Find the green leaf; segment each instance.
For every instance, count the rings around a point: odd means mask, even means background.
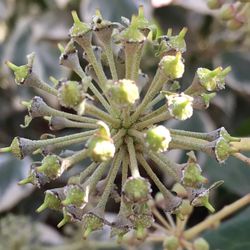
[[[25,187],[18,186],[17,182],[26,177],[28,173],[29,167],[31,163],[30,159],[27,158],[22,161],[16,159],[11,155],[1,155],[0,162],[0,212],[7,210],[11,208],[16,205],[19,201],[27,196],[31,193],[34,188],[30,185],[24,186]]]
[[[223,187],[234,193],[239,195],[243,195],[249,193],[250,187],[250,181],[249,183],[250,175],[250,167],[241,161],[233,157],[231,157],[223,164],[219,165],[215,160],[208,157],[206,163],[202,164],[205,175],[208,176],[210,183],[219,180],[223,180],[225,181],[223,185]]]
[[[205,233],[204,236],[208,241],[210,245],[210,249],[213,250],[217,249],[226,250],[245,250],[250,249],[249,233],[250,231],[250,206],[238,215],[233,218],[228,220],[220,225],[218,229],[214,230],[211,230]]]

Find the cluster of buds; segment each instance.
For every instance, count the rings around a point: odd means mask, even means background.
[[[249,5],[250,1],[248,0],[236,0],[231,1],[219,0],[207,0],[207,4],[210,9],[217,10],[218,8],[218,17],[224,22],[226,22],[227,27],[232,30],[236,30],[240,28],[246,23],[246,19],[248,14]]]
[[[187,89],[181,91],[177,80],[183,76],[185,67],[183,55],[186,50],[185,36],[187,29],[182,29],[179,34],[173,35],[171,30],[164,36],[157,37],[155,26],[145,18],[142,5],[138,13],[130,20],[123,18],[123,23],[116,23],[105,20],[97,10],[90,24],[80,21],[76,12],[72,12],[74,23],[70,31],[70,41],[65,47],[58,45],[61,51],[60,64],[74,71],[79,77],[78,81],[51,79],[52,85],[42,81],[33,70],[34,54],[29,55],[27,64],[19,67],[7,61],[9,68],[13,70],[17,84],[34,87],[45,91],[49,98],[56,98],[61,106],[72,110],[65,112],[51,107],[40,97],[36,96],[31,101],[22,103],[29,109],[23,127],[28,127],[33,119],[40,117],[48,121],[51,131],[82,129],[83,131],[57,137],[48,134],[42,135],[40,140],[31,140],[26,138],[16,137],[9,147],[0,149],[0,152],[10,152],[20,159],[32,154],[39,154],[42,158],[41,162],[34,162],[31,167],[30,174],[26,179],[20,181],[21,184],[31,183],[39,187],[60,177],[71,168],[87,158],[91,158],[91,164],[78,174],[69,178],[66,186],[45,191],[45,202],[36,210],[40,212],[47,208],[63,212],[63,220],[58,224],[59,228],[68,222],[77,221],[82,223],[84,239],[93,231],[101,229],[105,225],[111,226],[111,236],[117,236],[119,240],[130,231],[135,232],[136,239],[145,239],[149,230],[154,224],[156,213],[152,203],[155,198],[158,209],[163,210],[168,217],[175,216],[182,219],[190,215],[193,207],[203,206],[213,213],[214,209],[209,202],[209,193],[222,182],[206,187],[208,181],[202,174],[202,170],[197,161],[194,151],[202,151],[222,163],[231,155],[243,157],[239,151],[249,149],[244,145],[249,144],[247,137],[242,139],[231,137],[224,128],[207,133],[202,133],[172,129],[160,124],[171,119],[183,121],[192,117],[194,111],[208,108],[211,100],[217,92],[225,87],[225,77],[231,69],[219,67],[215,69],[198,68],[193,81]],[[145,43],[151,43],[155,50],[155,55],[159,61],[158,68],[149,85],[148,76],[139,68]],[[189,150],[187,163],[177,164],[163,153],[174,149]],[[105,220],[106,207],[110,198],[121,204],[117,218],[114,222]],[[172,191],[166,186],[153,168],[159,168],[175,184]],[[167,249],[175,249],[175,239],[169,238],[165,243]],[[77,144],[81,147],[78,152],[70,150],[61,154],[61,150]],[[154,198],[151,191],[152,182],[160,192]],[[88,64],[84,70],[79,63],[83,58]],[[208,249],[198,247],[205,242],[197,241],[194,249]],[[98,47],[92,44],[93,36],[97,37]],[[77,49],[79,45],[85,52],[81,56]],[[120,173],[122,181],[120,185],[116,180]]]

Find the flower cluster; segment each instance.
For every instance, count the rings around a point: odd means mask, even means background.
[[[249,7],[249,0],[239,0],[228,2],[230,1],[220,0],[208,0],[207,3],[208,7],[212,9],[219,9],[219,11],[218,15],[221,20],[227,24],[228,28],[232,30],[236,30],[242,27],[246,22],[247,15],[247,10]]]
[[[89,25],[79,20],[76,12],[72,12],[74,23],[70,31],[70,40],[66,46],[58,45],[61,51],[60,64],[74,71],[79,77],[79,81],[50,79],[53,84],[44,83],[33,70],[34,53],[27,56],[27,65],[19,66],[7,61],[9,68],[13,70],[17,84],[33,87],[43,90],[52,98],[56,98],[61,106],[71,110],[71,112],[61,111],[49,106],[41,97],[35,96],[31,101],[23,102],[28,111],[23,127],[28,127],[33,119],[41,117],[47,120],[52,131],[80,129],[84,131],[62,136],[49,138],[45,134],[39,141],[16,136],[9,147],[0,149],[0,152],[10,152],[20,159],[32,154],[41,154],[41,162],[36,162],[31,165],[29,176],[18,183],[23,184],[31,183],[39,187],[60,177],[71,168],[88,157],[93,161],[80,174],[70,177],[66,186],[45,191],[44,203],[36,210],[40,212],[47,208],[63,212],[63,220],[58,224],[59,228],[68,222],[81,221],[84,239],[93,231],[102,229],[105,224],[111,226],[111,236],[117,236],[120,241],[126,233],[134,231],[137,239],[145,239],[148,229],[155,225],[154,218],[161,218],[155,206],[163,210],[173,225],[172,215],[181,220],[187,220],[193,207],[204,206],[213,213],[214,209],[209,200],[209,191],[223,183],[220,181],[206,188],[208,181],[202,174],[202,170],[197,161],[194,151],[202,151],[222,163],[231,155],[243,157],[239,152],[246,139],[232,138],[223,127],[208,133],[202,133],[172,129],[161,123],[173,119],[183,121],[190,118],[195,110],[207,109],[211,100],[217,92],[225,87],[225,77],[231,69],[219,67],[215,69],[198,68],[193,81],[187,89],[181,91],[178,80],[183,76],[185,67],[183,55],[186,50],[185,36],[187,29],[183,29],[176,36],[169,30],[166,36],[157,37],[155,26],[145,18],[142,5],[137,15],[132,16],[131,21],[123,17],[122,23],[111,22],[103,18],[98,10]],[[155,54],[159,61],[157,70],[152,80],[141,70],[140,64],[146,42],[155,48]],[[187,163],[179,164],[174,162],[163,153],[174,149],[189,150]],[[120,207],[116,220],[110,223],[105,217],[106,206],[110,198],[119,203]],[[160,177],[155,172],[155,168],[159,168],[175,184],[172,190],[165,186]],[[166,249],[177,249],[181,242],[176,234],[165,240]],[[60,150],[78,144],[82,147],[79,151],[69,151],[67,156],[60,154]],[[197,239],[192,249],[209,249],[207,243],[202,239]],[[79,63],[82,56],[89,63],[84,70]],[[152,193],[151,182],[160,190],[155,197]],[[118,174],[121,174],[121,185],[116,182]],[[83,56],[76,50],[79,45],[83,50]],[[98,46],[92,44],[93,36],[97,39]]]

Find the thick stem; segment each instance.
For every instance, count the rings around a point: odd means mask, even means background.
[[[247,195],[233,203],[227,206],[226,206],[221,210],[215,214],[210,216],[206,219],[192,228],[185,231],[184,234],[185,239],[190,240],[194,238],[202,232],[207,229],[219,222],[223,219],[242,208],[243,207],[250,204],[250,194],[247,194]]]
[[[123,160],[122,163],[122,187],[123,187],[128,177],[128,172],[129,160],[129,156],[126,152]]]
[[[116,142],[120,139],[126,134],[126,130],[125,129],[121,129],[113,136],[112,137],[113,141]]]
[[[206,146],[208,143],[208,141],[192,137],[182,136],[176,135],[172,135],[171,137],[172,139],[168,148],[175,149],[193,150],[200,151],[206,151]]]
[[[250,158],[245,156],[246,155],[244,155],[240,153],[237,153],[233,154],[233,156],[242,161],[250,166]]]
[[[165,96],[160,93],[161,94],[159,94],[149,103],[148,104],[145,109],[146,110],[148,110],[149,109],[162,100],[165,99]]]
[[[132,137],[128,137],[127,140],[127,146],[129,154],[130,164],[131,173],[134,178],[140,177],[139,168],[138,170],[138,165],[136,157],[136,153],[134,145],[134,141]]]
[[[250,151],[250,137],[246,138],[240,138],[240,141],[238,142],[231,142],[230,145],[236,150],[241,152],[242,151]]]
[[[142,119],[141,117],[140,122],[145,121],[161,114],[162,112],[163,114],[166,110],[166,108],[164,104],[163,106],[162,106],[156,110],[152,112],[147,115],[145,115]]]

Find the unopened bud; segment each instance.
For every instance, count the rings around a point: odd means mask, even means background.
[[[164,250],[178,250],[179,246],[180,246],[179,239],[175,236],[167,236],[164,241],[163,244]]]
[[[183,62],[181,53],[179,52],[177,52],[175,56],[171,55],[164,56],[160,62],[159,65],[161,71],[167,79],[171,80],[175,79],[180,78],[183,76],[184,70],[185,67]]]
[[[36,211],[39,212],[39,213],[48,208],[51,209],[56,210],[60,210],[62,206],[61,205],[61,201],[56,193],[55,193],[52,191],[48,190],[45,192],[45,196],[43,204],[38,208],[37,209]]]
[[[165,127],[161,125],[156,127],[151,128],[146,132],[145,139],[148,146],[154,151],[159,153],[167,150],[170,142],[171,142],[171,136],[169,130]]]
[[[210,248],[208,242],[203,238],[199,238],[195,240],[193,244],[194,244],[194,250],[209,250]]]

